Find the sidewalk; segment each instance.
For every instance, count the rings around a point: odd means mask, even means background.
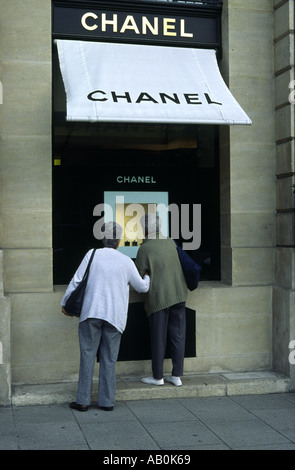
[[[78,412],[69,408],[68,403],[45,405],[9,406],[0,408],[0,450],[101,450],[100,459],[105,455],[119,456],[121,450],[146,450],[155,452],[173,451],[173,456],[194,450],[295,450],[295,393],[281,393],[199,397],[154,398],[117,401],[112,412],[101,411],[94,405],[86,412]]]

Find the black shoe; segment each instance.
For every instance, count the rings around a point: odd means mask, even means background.
[[[113,410],[113,406],[110,407],[98,406],[99,409],[106,411],[112,411]]]
[[[69,406],[70,406],[70,408],[83,412],[84,411],[88,411],[88,406],[86,405],[82,405],[78,404],[75,402],[71,402]]]

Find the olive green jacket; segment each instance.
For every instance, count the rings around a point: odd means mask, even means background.
[[[148,316],[152,313],[166,308],[178,303],[186,301],[188,291],[182,269],[179,259],[175,242],[169,238],[162,239],[158,238],[156,239],[146,239],[139,249],[135,262],[139,272],[142,276],[147,272],[150,276],[150,287],[148,292],[145,296],[145,310]]]

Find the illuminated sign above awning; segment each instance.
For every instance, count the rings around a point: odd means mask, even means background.
[[[251,124],[251,121],[232,95],[223,80],[219,70],[215,50],[114,43],[105,43],[65,40],[57,40],[59,60],[67,97],[67,120],[72,121],[107,122],[121,122],[225,124]]]
[[[66,6],[62,1],[60,5],[56,0],[53,4],[53,15],[52,30],[55,38],[95,40],[124,42],[163,43],[185,46],[192,45],[196,47],[209,47],[214,48],[220,46],[220,26],[221,8],[216,5],[194,5],[194,8],[179,4],[156,5],[151,2],[146,3],[138,2],[129,5],[117,2],[99,2],[85,8],[82,1],[74,5],[70,3]]]

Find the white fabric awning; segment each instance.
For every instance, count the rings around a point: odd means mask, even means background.
[[[67,121],[113,122],[179,123],[222,124],[251,124],[251,121],[232,95],[224,82],[219,70],[214,50],[158,46],[64,40],[57,40],[59,60],[67,98]]]

